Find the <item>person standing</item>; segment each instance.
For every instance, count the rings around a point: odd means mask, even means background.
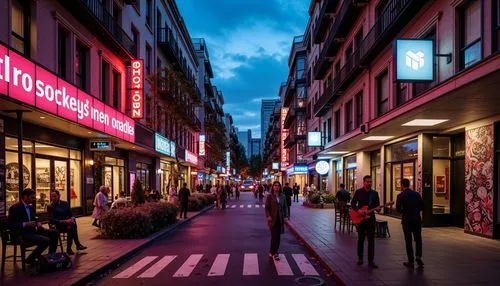
[[[222,209],[224,210],[226,207],[227,200],[228,194],[228,193],[225,187],[221,186],[220,189],[221,189],[220,193],[221,191],[221,198],[220,200]]]
[[[287,208],[288,219],[290,219],[290,212],[292,201],[292,194],[293,192],[291,186],[290,188],[288,181],[286,184],[285,182],[285,187],[283,188],[283,192],[285,196],[286,200],[286,204]]]
[[[422,222],[421,215],[423,210],[424,204],[423,200],[419,193],[410,189],[410,180],[405,178],[401,180],[402,192],[397,196],[396,207],[397,211],[402,214],[402,226],[405,240],[407,257],[408,257],[408,261],[403,263],[404,267],[413,268],[414,266],[414,261],[416,261],[419,268],[423,268],[424,264],[422,258],[422,238],[421,234],[422,230]],[[414,257],[412,235],[415,242],[415,251],[416,257]]]
[[[339,189],[336,194],[336,198],[338,202],[344,203],[348,203],[351,199],[351,195],[345,188],[345,186],[342,182],[339,186]]]
[[[185,220],[187,217],[187,212],[189,201],[190,194],[190,190],[187,187],[187,183],[183,183],[183,188],[181,188],[179,192],[180,212],[180,218],[184,217]]]
[[[169,194],[170,192],[169,197],[169,202],[174,203],[175,203],[175,202],[177,195],[177,188],[175,184],[171,187]]]
[[[60,193],[56,190],[52,190],[50,194],[51,204],[47,206],[47,210],[49,221],[52,225],[54,225],[59,232],[63,233],[67,233],[67,249],[66,253],[69,255],[73,255],[74,253],[72,249],[73,241],[74,241],[76,245],[76,249],[79,251],[87,249],[87,247],[81,244],[79,240],[77,228],[76,219],[73,215],[71,208],[68,202],[60,200]]]
[[[92,223],[92,225],[97,227],[100,228],[100,221],[102,217],[108,210],[109,209],[108,204],[108,195],[110,191],[110,188],[106,186],[102,185],[101,187],[100,185],[99,191],[95,196],[93,204],[94,206],[92,216],[94,219]]]
[[[240,196],[240,191],[238,187],[236,186],[238,185],[233,184],[232,187],[233,192],[234,190],[236,200],[239,200]]]
[[[284,233],[284,219],[287,215],[287,211],[285,197],[281,192],[281,184],[277,181],[275,181],[272,186],[272,189],[270,193],[267,197],[265,203],[265,212],[267,223],[271,233],[271,243],[269,255],[271,257],[276,261],[280,260],[278,253],[280,242],[281,234]]]
[[[364,219],[358,226],[358,237],[357,248],[358,260],[357,264],[362,266],[363,262],[364,241],[367,236],[368,241],[368,265],[373,268],[379,268],[374,262],[375,238],[375,227],[376,221],[375,214],[371,213],[368,218]],[[351,208],[356,211],[362,216],[366,216],[366,211],[360,209],[367,206],[369,210],[378,207],[380,203],[378,191],[372,190],[372,180],[371,176],[367,175],[363,177],[363,188],[357,189],[351,202]]]
[[[262,201],[264,197],[264,186],[261,184],[259,184],[258,190],[259,198],[259,202],[263,202]]]
[[[296,182],[293,187],[293,202],[299,202],[298,197],[300,191],[300,187],[299,187]]]

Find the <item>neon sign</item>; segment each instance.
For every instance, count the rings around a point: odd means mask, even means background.
[[[281,147],[281,169],[282,171],[286,170],[289,165],[288,158],[288,149],[284,149],[284,142],[289,133],[289,130],[284,128],[284,123],[288,112],[288,108],[282,108],[281,111],[281,143],[280,141]]]
[[[79,89],[75,86],[65,81],[49,71],[0,44],[0,93],[22,102],[58,116],[130,142],[135,142],[135,123],[132,119]]]
[[[158,152],[171,157],[175,157],[176,153],[176,146],[175,142],[169,140],[158,133],[155,133],[155,150]]]
[[[136,119],[140,119],[144,117],[143,89],[144,85],[143,86],[144,78],[144,73],[143,60],[133,60],[131,66],[131,104],[132,118]]]
[[[198,163],[198,157],[193,153],[187,150],[185,150],[185,157],[186,161],[195,165],[199,164]]]
[[[199,137],[199,155],[201,156],[205,156],[206,154],[205,147],[205,143],[206,139],[205,135],[200,134]]]

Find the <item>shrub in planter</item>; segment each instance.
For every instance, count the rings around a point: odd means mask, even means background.
[[[157,231],[171,224],[175,223],[178,211],[177,207],[172,204],[168,203],[160,202],[151,203],[145,204],[139,207],[139,208],[143,210],[150,215],[152,226],[153,224],[154,231]]]
[[[324,193],[326,194],[322,194],[321,196],[323,203],[328,204],[334,204],[336,202],[336,198],[334,194],[328,193]]]
[[[191,195],[191,198],[198,200],[199,202],[200,207],[202,207],[202,208],[208,205],[209,203],[208,199],[205,195],[197,193]]]
[[[321,195],[318,193],[310,193],[308,197],[308,201],[312,204],[320,204],[321,202]]]

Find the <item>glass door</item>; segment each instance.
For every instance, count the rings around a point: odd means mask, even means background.
[[[50,191],[52,186],[52,175],[53,173],[51,161],[50,159],[36,158],[35,163],[35,180],[36,202],[36,213],[41,213],[46,212],[46,208],[50,201]]]
[[[111,192],[108,193],[108,201],[111,202],[113,201],[115,190],[113,183],[113,166],[109,166],[105,165],[104,167],[103,176],[103,180],[104,186],[106,186],[110,188]]]
[[[53,178],[54,182],[54,189],[58,191],[59,191],[61,199],[61,200],[68,201],[68,182],[67,161],[55,160],[53,160],[53,168],[54,174]]]

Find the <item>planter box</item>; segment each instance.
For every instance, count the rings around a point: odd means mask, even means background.
[[[323,208],[326,209],[333,209],[335,208],[335,204],[333,203],[323,203]]]
[[[311,208],[315,208],[319,209],[323,208],[322,204],[321,203],[319,204],[315,204],[307,202],[305,202],[304,201],[303,206]]]

